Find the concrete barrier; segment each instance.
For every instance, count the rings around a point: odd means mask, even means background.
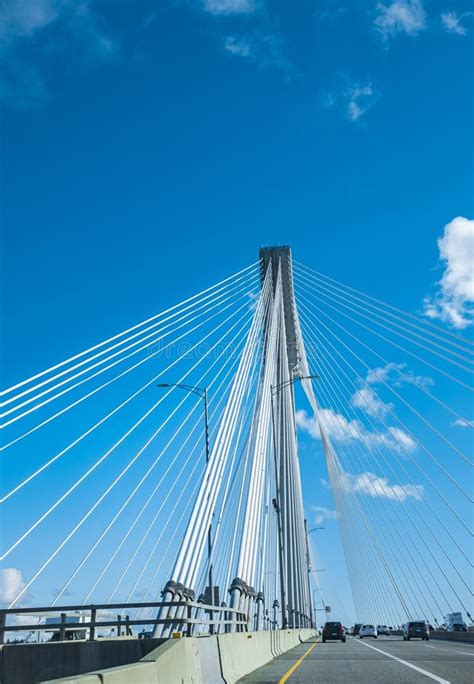
[[[157,684],[156,670],[154,662],[140,662],[118,667],[101,670],[95,673],[99,678],[101,684]]]
[[[212,684],[225,684],[222,674],[221,668],[218,639],[214,637],[204,636],[197,639],[197,643],[199,650],[199,657],[200,661],[202,678],[203,682],[212,682]]]
[[[55,684],[127,684],[229,684],[233,684],[246,675],[264,665],[285,652],[316,635],[314,630],[288,630],[225,634],[213,636],[189,637],[167,640],[151,650],[137,662],[90,672],[86,675],[77,675],[57,680]],[[40,682],[41,678],[36,678],[29,681]],[[47,683],[43,679],[42,684],[53,684],[52,680]]]
[[[6,644],[0,647],[0,681],[4,684],[29,684],[79,675],[94,672],[102,668],[109,668],[140,661],[142,657],[162,643],[164,639],[139,639],[133,637],[103,638],[94,641],[79,640],[75,641],[22,644]],[[81,684],[89,684],[83,680]]]
[[[221,670],[224,681],[228,684],[235,682],[250,672],[258,668],[273,659],[272,646],[272,641],[270,632],[251,632],[245,633],[226,634],[218,636]]]
[[[442,630],[434,630],[429,634],[432,639],[458,642],[467,643],[474,643],[474,632],[449,632]]]
[[[153,665],[153,681],[159,684],[178,683],[185,682],[191,684],[197,684],[207,680],[203,679],[201,664],[201,657],[207,650],[200,647],[204,639],[183,637],[185,638],[169,640],[142,658],[140,664]],[[218,654],[216,648],[216,663],[218,666]],[[216,641],[209,636],[206,641]],[[130,679],[130,682],[135,682],[135,679]],[[116,684],[115,679],[112,684]]]
[[[315,630],[299,630],[290,629],[284,630],[219,635],[218,638],[222,676],[226,684],[232,684],[251,672],[261,667],[275,658],[316,635]]]
[[[100,676],[96,675],[88,674],[84,674],[73,677],[69,677],[51,680],[41,683],[44,684],[101,684]]]
[[[474,632],[450,632],[443,630],[430,630],[430,639],[451,641],[469,643],[474,643]],[[393,630],[391,633],[392,636],[396,636],[403,637],[403,631],[399,630]]]

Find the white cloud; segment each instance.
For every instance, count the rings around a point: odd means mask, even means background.
[[[250,14],[256,11],[258,4],[256,0],[203,0],[202,5],[204,10],[214,15]]]
[[[371,388],[361,388],[354,393],[351,398],[351,405],[356,408],[359,408],[373,417],[384,417],[394,408],[393,404],[383,402]]]
[[[361,439],[361,435],[365,434],[365,427],[358,421],[349,421],[342,415],[330,409],[320,408],[319,413],[321,421],[329,437],[333,437],[338,440],[345,443]],[[298,427],[316,439],[320,439],[320,434],[318,421],[315,416],[311,417],[303,410],[296,411],[296,422]]]
[[[428,376],[415,375],[411,370],[407,369],[407,364],[403,363],[397,363],[391,362],[382,367],[379,367],[369,370],[366,377],[367,384],[375,384],[388,383],[396,387],[400,387],[406,384],[411,384],[425,388],[432,386],[435,382]]]
[[[25,582],[22,571],[16,568],[4,568],[0,570],[0,605],[9,605],[24,588],[25,586]]]
[[[463,329],[473,324],[474,315],[474,221],[463,217],[457,217],[445,226],[443,237],[438,239],[440,259],[445,262],[445,270],[441,280],[437,283],[438,291],[434,297],[427,296],[424,301],[424,314],[430,318],[441,320],[458,329]]]
[[[0,37],[4,40],[11,40],[18,37],[26,36],[30,36],[38,30],[47,26],[51,23],[58,17],[61,10],[61,3],[56,0],[34,0],[33,2],[9,0],[4,0],[1,5],[0,16]]]
[[[373,23],[376,29],[385,41],[399,34],[403,33],[411,36],[415,36],[422,30],[426,28],[426,15],[421,0],[397,0],[387,5],[379,2],[376,7],[376,15]]]
[[[338,517],[337,512],[322,506],[312,506],[311,509],[313,513],[314,517],[314,525],[321,525],[324,521],[329,520],[337,519]]]
[[[416,449],[417,445],[413,438],[409,435],[399,428],[395,427],[389,427],[388,430],[397,443],[403,448],[408,451],[413,451]]]
[[[452,426],[466,428],[474,428],[474,420],[461,419],[457,419],[451,423]]]
[[[421,500],[423,495],[424,489],[422,485],[408,484],[401,485],[395,484],[390,484],[389,480],[384,477],[380,477],[370,471],[356,475],[345,473],[344,475],[345,487],[352,492],[362,494],[376,498],[383,498],[391,500],[405,501],[409,497],[417,500]]]
[[[374,369],[370,369],[367,374],[366,379],[367,384],[377,384],[387,382],[389,378],[390,374],[392,370],[397,370],[403,365],[401,364],[390,363],[382,367],[378,367]]]
[[[472,13],[465,13],[462,15],[457,14],[456,12],[451,11],[441,14],[441,21],[443,26],[446,30],[449,33],[461,36],[466,36],[469,32],[467,28],[462,24],[462,18],[469,15]]]
[[[239,38],[235,36],[228,36],[225,41],[225,45],[224,46],[227,51],[235,55],[243,57],[250,57],[252,53],[252,50],[250,42],[247,38],[243,37]]]
[[[359,442],[370,448],[378,446],[399,450],[405,449],[411,451],[416,449],[416,443],[405,433],[397,428],[390,428],[386,431],[376,432],[369,431],[360,420],[348,420],[342,415],[330,409],[322,408],[319,411],[319,417],[328,436],[344,444]],[[296,414],[296,423],[300,429],[316,439],[321,439],[317,417],[311,417],[303,410],[298,410]]]
[[[368,111],[375,103],[379,96],[371,83],[362,84],[360,83],[355,83],[348,86],[347,84],[337,91],[329,92],[323,92],[321,95],[321,102],[324,107],[331,109],[335,109],[340,112],[342,116],[353,123],[361,123],[361,120]]]
[[[37,105],[47,99],[47,89],[43,75],[38,64],[42,51],[59,54],[69,51],[74,59],[108,59],[117,52],[117,44],[103,29],[99,17],[92,11],[90,0],[83,0],[79,3],[72,0],[35,0],[31,1],[5,0],[0,5],[0,56],[3,62],[0,79],[0,99],[12,106],[19,108],[25,108]],[[27,57],[23,48],[34,38],[39,36],[45,38],[35,44],[36,57],[34,61]],[[48,29],[57,24],[57,30],[53,33]]]
[[[375,94],[371,84],[365,85],[354,85],[346,91],[347,105],[347,114],[349,119],[353,122],[357,121],[368,111],[375,101]]]
[[[60,20],[64,22],[62,28],[67,32],[88,41],[89,45],[95,52],[107,54],[115,51],[116,47],[115,42],[99,28],[99,21],[90,6],[90,1],[74,2],[74,0],[37,0],[21,2],[14,0],[4,0],[0,7],[0,36],[4,43],[11,43],[17,40],[30,37]]]
[[[225,38],[224,45],[224,49],[232,55],[238,57],[244,58],[256,64],[261,69],[275,68],[281,70],[287,78],[293,77],[293,66],[286,54],[286,42],[284,36],[279,30],[277,25],[273,24],[261,29],[256,29],[252,31],[237,35],[230,35]]]

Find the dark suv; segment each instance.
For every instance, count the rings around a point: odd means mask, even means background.
[[[403,638],[405,641],[414,638],[419,638],[423,640],[429,640],[430,637],[428,625],[422,621],[415,621],[409,622],[403,625]]]
[[[346,639],[345,630],[341,622],[326,622],[323,628],[322,637],[322,642],[324,643],[328,640],[339,640],[345,643]]]

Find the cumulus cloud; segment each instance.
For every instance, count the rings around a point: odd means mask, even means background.
[[[414,451],[416,448],[416,443],[411,436],[406,433],[401,429],[396,427],[389,427],[388,431],[399,445],[403,448],[408,451]]]
[[[431,319],[438,319],[458,329],[463,329],[473,324],[474,315],[474,221],[463,217],[457,217],[445,226],[443,236],[438,239],[438,244],[440,259],[446,265],[442,278],[437,284],[437,291],[435,295],[424,297],[424,314]]]
[[[400,387],[411,384],[424,388],[429,387],[433,382],[429,377],[417,375],[407,368],[406,364],[400,364],[391,362],[381,367],[370,369],[366,376],[365,385],[356,391],[350,398],[351,405],[373,418],[384,420],[388,414],[394,415],[395,408],[394,404],[384,402],[372,388],[373,385],[384,384],[389,386]],[[384,437],[392,437],[402,449],[412,451],[416,449],[416,442],[406,433],[397,427],[388,427]]]
[[[0,36],[3,41],[9,41],[19,37],[29,36],[33,35],[36,31],[45,27],[51,23],[58,17],[61,10],[61,3],[55,0],[35,0],[35,2],[18,2],[14,0],[4,0],[1,5],[0,14]]]
[[[449,33],[461,36],[466,36],[469,32],[467,28],[463,25],[462,21],[464,17],[468,16],[473,13],[465,13],[460,15],[453,11],[448,12],[441,14],[441,22],[446,31]]]
[[[251,14],[256,11],[259,3],[255,0],[202,0],[202,6],[204,10],[214,15]]]
[[[348,89],[345,94],[347,101],[347,115],[351,122],[357,122],[370,108],[375,103],[375,93],[371,84],[367,84],[365,85],[355,85]]]
[[[314,525],[321,525],[324,521],[329,520],[337,519],[338,516],[336,511],[327,508],[322,506],[312,506],[311,510],[312,510],[314,518]]]
[[[354,393],[351,398],[351,405],[364,411],[373,417],[377,418],[379,417],[383,418],[394,408],[393,404],[383,402],[371,388],[361,388]]]
[[[474,420],[462,419],[457,419],[450,424],[455,427],[468,428],[474,428]]]
[[[411,36],[415,36],[422,30],[426,28],[426,14],[421,0],[396,0],[389,4],[378,3],[376,7],[376,14],[373,22],[376,30],[386,42],[398,34],[405,34]]]
[[[390,483],[386,477],[380,477],[369,471],[357,475],[346,473],[344,475],[344,485],[346,489],[352,492],[376,498],[383,498],[402,502],[409,498],[417,500],[422,500],[424,489],[422,485],[410,484],[399,485]]]
[[[254,63],[262,70],[272,68],[281,70],[287,78],[291,78],[294,74],[293,66],[286,53],[286,41],[283,35],[279,30],[277,25],[273,24],[241,34],[230,35],[225,38],[224,45],[224,49],[233,56],[246,59]]]
[[[0,569],[0,605],[9,605],[24,588],[26,584],[24,578],[22,571],[16,568],[10,567],[12,568],[6,568]]]
[[[4,44],[33,36],[57,21],[63,21],[63,28],[70,33],[86,39],[94,51],[101,53],[109,53],[115,51],[116,47],[115,42],[101,30],[99,19],[91,8],[90,1],[75,2],[71,0],[34,0],[34,2],[19,2],[15,0],[4,0],[1,5],[0,14],[0,37]]]
[[[329,438],[344,444],[359,442],[370,448],[378,446],[398,450],[405,449],[411,451],[416,449],[416,442],[407,434],[397,428],[391,428],[379,432],[369,431],[360,420],[348,420],[342,415],[330,409],[322,408],[318,411],[320,419]],[[300,429],[316,439],[320,439],[320,432],[317,418],[309,416],[303,409],[296,412],[296,423]]]
[[[348,85],[347,84],[334,91],[321,93],[321,102],[324,107],[338,111],[343,117],[353,123],[361,123],[364,116],[376,102],[379,96],[371,82],[367,83],[355,83]]]
[[[225,41],[225,49],[232,54],[237,55],[243,57],[248,57],[252,56],[252,47],[250,42],[248,38],[244,37],[228,36]]]
[[[4,0],[0,5],[0,58],[2,62],[0,81],[0,99],[14,107],[25,108],[39,104],[47,98],[47,88],[44,77],[38,65],[38,58],[33,62],[25,49],[34,38],[45,36],[44,42],[36,43],[37,57],[42,51],[52,53],[61,53],[72,49],[75,59],[82,58],[107,59],[117,52],[117,42],[106,33],[97,15],[91,8],[91,0],[83,0],[79,3],[72,0],[35,0],[31,2],[19,2],[15,0]],[[57,25],[58,29],[53,36],[49,30],[53,25]]]
[[[391,362],[382,367],[379,367],[369,370],[366,377],[366,382],[371,385],[375,384],[386,383],[390,384],[396,387],[401,387],[407,384],[411,384],[426,388],[431,387],[434,383],[433,379],[428,376],[416,375],[413,371],[409,370],[406,363],[397,363]]]

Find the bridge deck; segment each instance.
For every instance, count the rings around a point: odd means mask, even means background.
[[[251,674],[240,680],[240,684],[274,684],[288,682],[292,684],[312,684],[317,681],[326,684],[394,684],[421,684],[425,682],[434,681],[440,684],[471,684],[474,679],[474,646],[470,644],[434,641],[427,642],[417,641],[404,642],[400,637],[381,637],[376,640],[363,640],[348,638],[346,643],[335,642],[321,643],[316,639],[300,645]]]

